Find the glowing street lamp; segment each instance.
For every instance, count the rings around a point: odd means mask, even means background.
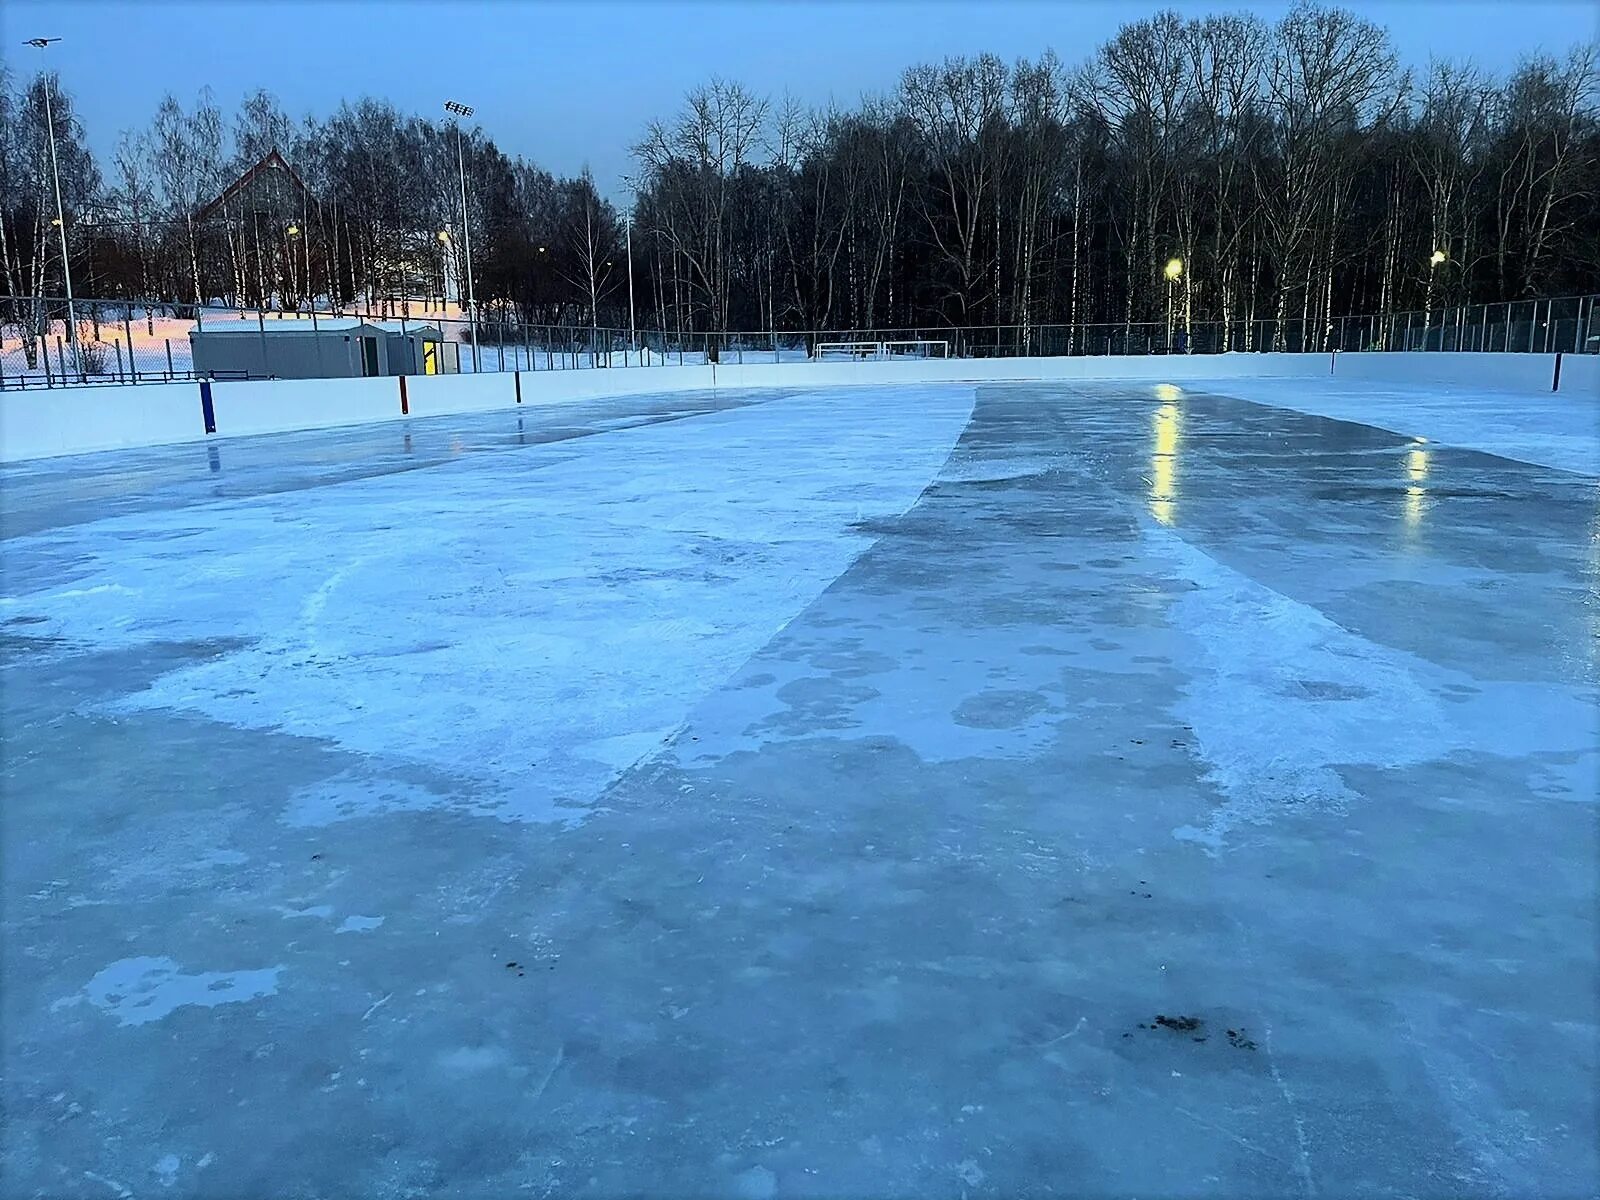
[[[1436,267],[1444,263],[1448,257],[1447,253],[1442,249],[1435,249],[1432,253],[1429,259],[1430,266]]]
[[[1164,268],[1163,273],[1169,284],[1167,316],[1166,327],[1167,351],[1171,352],[1173,337],[1173,311],[1175,287],[1176,283],[1183,273],[1184,265],[1181,258],[1174,257],[1169,259]]]

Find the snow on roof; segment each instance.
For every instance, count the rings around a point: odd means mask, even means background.
[[[314,323],[309,319],[267,319],[263,322],[252,320],[207,320],[191,329],[189,334],[202,333],[278,333],[300,332],[347,333],[357,329],[378,330],[391,334],[428,332],[440,334],[438,326],[419,321],[366,321],[356,318],[321,317]]]

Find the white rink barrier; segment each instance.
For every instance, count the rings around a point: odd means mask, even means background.
[[[1252,353],[1222,355],[903,360],[665,366],[351,379],[114,385],[0,393],[0,462],[204,440],[213,436],[249,435],[496,410],[614,396],[767,387],[805,388],[906,383],[1032,381],[1162,381],[1193,383],[1232,378],[1309,378],[1418,387],[1539,394],[1552,391],[1560,358],[1560,393],[1600,399],[1600,356],[1469,352],[1373,352],[1328,354]]]
[[[195,383],[172,383],[134,386],[100,386],[42,391],[0,392],[0,461],[15,461],[104,450],[147,446],[204,439],[202,412]]]
[[[1336,379],[1443,388],[1459,387],[1482,391],[1519,392],[1549,392],[1553,389],[1556,354],[1502,352],[1343,352],[1336,355],[1332,373]],[[1595,362],[1595,356],[1564,354],[1562,358],[1563,390],[1567,392],[1573,366],[1584,357]]]

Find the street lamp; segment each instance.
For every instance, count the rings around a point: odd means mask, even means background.
[[[1178,280],[1183,275],[1184,264],[1181,258],[1173,257],[1165,265],[1163,273],[1169,284],[1166,329],[1167,352],[1171,352],[1173,336],[1173,312],[1175,287]]]
[[[632,179],[625,176],[624,181],[633,193],[631,202],[626,215],[625,231],[628,268],[629,318],[630,330],[630,345],[636,354],[638,349],[635,313],[634,288],[634,265],[631,244],[631,230],[633,209],[637,206],[637,189]]]
[[[1444,263],[1448,257],[1447,253],[1442,249],[1435,249],[1432,253],[1429,259],[1430,266],[1436,267]]]
[[[472,107],[448,99],[444,105],[446,112],[457,118],[456,125],[463,233],[464,243],[463,248],[466,273],[468,314],[472,335],[474,372],[478,371],[480,366],[477,325],[477,314],[472,269],[472,263],[464,167],[463,138],[460,118],[472,117],[474,111]]]
[[[52,90],[48,76],[45,81],[45,101],[50,162],[57,215],[53,223],[59,231],[67,312],[67,328],[75,362],[82,374],[83,362],[80,352],[74,309],[69,258],[59,177],[53,121]],[[26,45],[42,50],[62,39],[38,37],[27,40]]]

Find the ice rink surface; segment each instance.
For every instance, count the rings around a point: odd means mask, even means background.
[[[1593,397],[1443,397],[1292,380],[1196,385],[957,385],[651,397],[43,461],[0,472],[3,672],[3,1160],[6,1196],[1350,1196],[1592,1195],[1597,1156],[1596,794],[1600,794],[1600,412]]]

